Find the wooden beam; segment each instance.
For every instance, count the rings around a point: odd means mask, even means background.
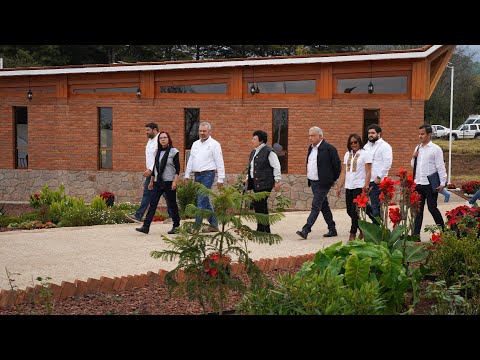
[[[430,69],[430,79],[429,92],[427,92],[425,100],[428,100],[431,96],[443,73],[454,52],[456,45],[446,45],[441,48],[432,54],[427,58],[427,65]]]

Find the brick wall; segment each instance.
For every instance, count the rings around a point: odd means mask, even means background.
[[[380,124],[384,130],[383,138],[392,145],[394,159],[391,176],[403,167],[410,170],[409,163],[414,147],[418,142],[417,129],[423,122],[424,102],[411,100],[363,99],[303,100],[293,99],[266,101],[253,98],[241,100],[216,100],[136,99],[129,100],[87,99],[76,99],[60,100],[44,99],[28,103],[24,100],[3,98],[0,104],[0,183],[9,179],[9,185],[0,185],[0,200],[27,200],[29,194],[41,188],[45,182],[72,182],[72,188],[82,189],[76,193],[85,195],[99,192],[107,183],[81,181],[82,177],[94,174],[95,178],[107,182],[109,178],[118,180],[119,184],[113,183],[109,191],[119,192],[125,189],[123,197],[129,201],[138,201],[141,194],[141,173],[144,169],[145,157],[144,150],[147,139],[144,132],[144,125],[149,122],[158,122],[160,129],[170,132],[175,146],[180,150],[180,159],[183,171],[184,159],[184,107],[201,108],[200,120],[212,123],[212,136],[222,144],[226,169],[226,173],[234,177],[246,167],[251,147],[251,135],[254,130],[261,129],[267,131],[271,144],[272,126],[272,108],[289,108],[289,136],[288,143],[289,175],[300,175],[288,181],[288,187],[304,181],[306,154],[308,146],[308,129],[314,125],[323,128],[325,139],[337,147],[341,159],[346,149],[346,141],[349,134],[354,132],[362,134],[364,109],[380,109]],[[28,106],[29,130],[29,170],[14,170],[14,127],[12,105]],[[113,171],[98,171],[98,107],[113,107]],[[311,195],[307,192],[303,197]]]

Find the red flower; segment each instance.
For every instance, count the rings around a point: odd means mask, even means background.
[[[400,213],[400,209],[398,208],[390,208],[389,211],[389,217],[392,223],[393,223],[393,227],[395,227],[399,224],[402,219],[402,217]]]
[[[106,201],[110,199],[112,199],[116,196],[113,193],[109,192],[104,192],[100,194],[100,197],[104,199]]]
[[[412,206],[418,208],[420,205],[421,196],[420,195],[418,192],[412,192],[409,199],[411,207]]]
[[[358,195],[353,201],[353,203],[356,203],[359,209],[360,208],[365,208],[368,202],[368,198],[364,192],[361,193],[363,194]]]
[[[397,174],[397,175],[400,179],[400,181],[401,181],[406,178],[407,171],[406,170],[401,168]]]
[[[213,253],[208,255],[202,263],[205,269],[205,273],[210,276],[215,277],[217,273],[216,267],[218,268],[217,264],[226,269],[228,268],[231,262],[231,258],[225,255],[220,256],[220,254],[218,253]]]
[[[441,234],[437,235],[436,234],[432,234],[432,239],[431,239],[433,243],[442,243],[443,241],[441,237],[443,236]]]

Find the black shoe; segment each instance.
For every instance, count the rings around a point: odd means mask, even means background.
[[[333,237],[337,236],[337,232],[335,228],[334,230],[329,230],[325,235],[324,233],[323,237]]]
[[[134,229],[137,231],[147,234],[149,233],[149,228],[144,226],[143,226],[139,228]]]
[[[308,234],[307,234],[302,231],[296,231],[296,234],[303,238],[303,239],[307,239]]]
[[[175,234],[177,231],[177,227],[171,227],[173,228],[166,233],[170,234]]]

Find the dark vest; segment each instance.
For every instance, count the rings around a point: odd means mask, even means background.
[[[253,180],[250,176],[250,165],[252,158],[255,153],[255,150],[252,151],[249,158],[248,175],[248,189],[252,189],[256,192],[263,191],[271,191],[273,187],[275,182],[273,173],[273,169],[270,164],[268,158],[270,153],[273,149],[268,146],[264,146],[254,158],[254,176]]]

